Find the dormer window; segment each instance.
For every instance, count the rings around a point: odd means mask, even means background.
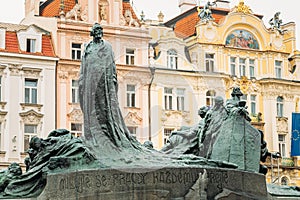
[[[27,38],[26,45],[26,52],[27,52],[35,53],[36,51],[36,47],[35,49],[36,45],[36,39],[31,39]]]
[[[177,69],[178,67],[178,59],[176,50],[172,49],[171,49],[167,51],[167,64],[168,68],[173,69]]]

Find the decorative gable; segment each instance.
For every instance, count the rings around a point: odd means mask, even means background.
[[[34,53],[37,52],[42,52],[42,34],[39,29],[38,30],[35,26],[31,25],[25,30],[21,30],[17,32],[17,36],[18,38],[21,51]]]

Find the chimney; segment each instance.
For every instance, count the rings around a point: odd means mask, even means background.
[[[40,15],[39,14],[40,0],[34,0],[34,15],[36,16]]]
[[[195,0],[179,0],[179,7],[182,14],[184,12],[191,9],[197,5],[195,2]]]

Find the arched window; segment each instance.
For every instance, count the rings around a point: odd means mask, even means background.
[[[281,185],[288,185],[289,183],[289,181],[287,177],[285,176],[281,178]]]
[[[171,69],[177,69],[178,67],[178,58],[176,50],[172,49],[171,49],[167,51],[167,67]]]
[[[277,96],[277,117],[283,117],[283,97],[279,96],[278,98]]]
[[[214,99],[216,95],[216,92],[213,90],[208,90],[206,93],[206,106],[212,107],[214,104]]]

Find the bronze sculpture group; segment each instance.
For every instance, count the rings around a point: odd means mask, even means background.
[[[199,110],[199,114],[202,119],[194,127],[185,127],[173,133],[165,147],[159,151],[153,149],[150,141],[142,145],[132,136],[126,126],[119,107],[118,98],[118,86],[116,68],[114,57],[111,45],[103,39],[103,28],[96,22],[91,31],[92,40],[86,47],[82,59],[79,81],[80,105],[84,115],[84,135],[82,139],[73,137],[69,131],[63,129],[53,130],[46,139],[34,137],[30,142],[29,157],[25,159],[27,171],[23,174],[17,170],[21,168],[15,163],[9,168],[17,168],[16,171],[10,170],[0,173],[0,197],[31,197],[40,194],[45,186],[47,174],[60,170],[73,169],[77,167],[86,167],[90,165],[100,168],[109,167],[117,168],[144,167],[164,167],[169,165],[176,166],[187,166],[187,165],[236,168],[253,172],[258,172],[261,152],[261,133],[249,124],[249,118],[244,102],[240,100],[241,92],[238,87],[233,89],[232,98],[226,101],[225,105],[222,97],[216,97],[214,106],[210,109],[204,106]]]

